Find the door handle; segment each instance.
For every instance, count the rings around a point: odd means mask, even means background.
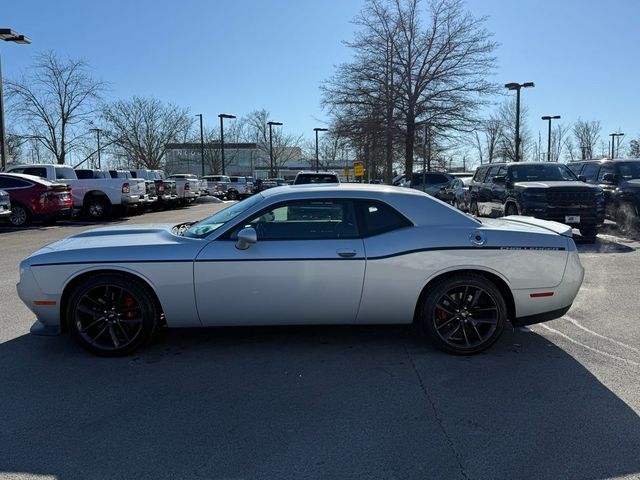
[[[336,252],[340,257],[349,258],[354,257],[357,253],[355,249],[340,249],[336,250]]]

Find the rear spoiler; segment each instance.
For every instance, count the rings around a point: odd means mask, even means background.
[[[503,217],[502,220],[508,221],[513,223],[531,225],[539,227],[566,237],[572,237],[572,227],[558,222],[540,219],[528,216],[513,215],[511,216]]]

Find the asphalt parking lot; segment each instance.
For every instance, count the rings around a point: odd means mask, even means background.
[[[89,356],[66,337],[35,337],[27,334],[34,317],[15,295],[19,261],[38,247],[93,226],[80,222],[50,227],[33,227],[25,231],[0,226],[0,478],[41,479],[123,478],[282,479],[328,478],[441,479],[562,479],[640,478],[640,301],[640,242],[609,233],[599,236],[596,245],[579,244],[587,277],[573,307],[564,318],[523,329],[508,328],[499,342],[487,352],[470,358],[444,355],[415,337],[408,327],[326,327],[236,328],[163,332],[157,343],[132,357],[108,359]],[[189,208],[121,219],[110,224],[174,222],[200,219],[223,205],[199,203]]]

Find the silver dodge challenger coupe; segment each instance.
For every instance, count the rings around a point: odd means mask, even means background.
[[[147,225],[101,228],[79,233],[38,250],[20,263],[19,297],[38,317],[30,332],[40,335],[55,335],[68,332],[86,349],[101,356],[126,355],[148,342],[159,328],[252,325],[349,324],[413,324],[438,348],[455,354],[471,354],[484,350],[498,339],[508,319],[513,325],[525,325],[559,318],[569,309],[581,285],[584,273],[569,226],[528,217],[516,216],[481,221],[419,191],[396,187],[358,184],[286,186],[270,189],[226,208],[201,221],[176,225]]]

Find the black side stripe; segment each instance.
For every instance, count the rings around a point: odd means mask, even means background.
[[[378,260],[391,258],[415,253],[437,251],[448,251],[471,250],[481,251],[486,250],[507,250],[512,251],[516,250],[535,251],[564,251],[567,249],[562,247],[503,246],[491,246],[487,247],[433,247],[408,250],[385,255],[367,257],[366,260]],[[346,258],[342,257],[312,258],[302,258],[264,258],[256,259],[252,258],[234,259],[196,259],[195,262],[199,263],[222,262],[253,262],[298,261],[336,261],[365,260],[365,257],[356,257]],[[153,263],[174,263],[193,262],[193,260],[187,259],[162,259],[152,260],[146,259],[144,260],[117,260],[95,261],[78,261],[31,264],[32,267],[66,265],[103,264]]]

